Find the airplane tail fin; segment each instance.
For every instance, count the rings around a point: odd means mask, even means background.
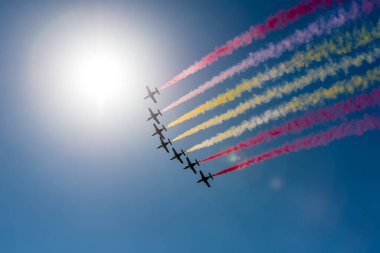
[[[169,142],[171,146],[172,144],[172,143],[170,139],[168,137],[168,144]]]
[[[158,95],[159,94],[160,94],[159,90],[156,88],[155,89]]]
[[[184,153],[183,149],[181,149],[182,154],[185,156],[186,156],[185,151]]]
[[[158,108],[158,112],[162,117],[162,114],[160,110]]]
[[[166,127],[163,125],[162,125],[164,130],[167,131]]]
[[[213,179],[213,177],[211,173],[209,173],[210,178]]]
[[[200,166],[199,162],[196,158],[195,160],[196,164],[199,166]]]

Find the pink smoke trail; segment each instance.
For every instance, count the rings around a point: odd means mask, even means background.
[[[333,5],[334,0],[308,0],[307,2],[299,4],[287,10],[281,10],[274,15],[267,18],[264,23],[255,26],[251,26],[248,31],[245,32],[228,41],[223,45],[219,47],[188,68],[183,71],[178,75],[161,87],[160,86],[160,91],[179,81],[211,64],[219,59],[219,57],[231,54],[239,48],[251,44],[255,40],[264,38],[268,32],[284,28],[289,24],[297,20],[303,16],[314,12],[320,8],[320,7],[325,8],[329,7]],[[345,0],[337,0],[340,5]]]
[[[270,43],[266,48],[251,54],[248,58],[215,76],[211,79],[194,90],[188,93],[162,110],[165,112],[168,111],[213,87],[238,73],[239,73],[257,65],[271,58],[279,58],[284,52],[293,50],[300,45],[311,41],[314,37],[323,35],[324,34],[330,34],[332,30],[340,27],[350,21],[352,21],[358,18],[363,14],[367,15],[372,12],[375,6],[380,4],[380,0],[363,0],[361,6],[354,2],[353,2],[349,11],[348,12],[343,9],[338,10],[337,14],[333,15],[327,20],[323,17],[319,18],[318,20],[311,23],[304,30],[296,30],[296,32],[276,44]]]
[[[365,115],[362,119],[358,120],[352,120],[330,128],[326,131],[322,132],[302,138],[298,139],[294,142],[290,144],[286,143],[282,146],[271,150],[254,157],[243,162],[230,167],[224,170],[217,172],[212,176],[217,176],[232,172],[233,171],[243,169],[253,164],[261,162],[268,159],[272,159],[282,154],[294,152],[305,149],[309,149],[329,144],[335,140],[338,140],[347,137],[356,135],[359,136],[366,132],[370,130],[380,130],[380,118],[375,116],[371,116]]]
[[[261,132],[254,137],[246,140],[215,154],[201,160],[201,162],[209,161],[241,150],[247,148],[249,148],[264,141],[268,141],[279,136],[289,133],[297,133],[302,131],[307,128],[313,127],[314,125],[329,121],[338,120],[336,119],[342,118],[354,112],[362,111],[368,108],[376,106],[380,106],[380,87],[367,94],[362,94],[334,104],[329,106],[312,111],[297,119],[292,120],[272,129]]]

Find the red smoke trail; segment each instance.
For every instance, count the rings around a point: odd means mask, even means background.
[[[284,28],[290,23],[295,21],[303,16],[314,12],[320,8],[320,7],[325,8],[332,6],[334,1],[340,4],[345,0],[309,0],[304,3],[300,3],[292,8],[287,10],[281,10],[274,15],[266,19],[264,23],[252,27],[247,31],[226,42],[225,44],[217,48],[216,50],[205,56],[200,60],[182,72],[164,85],[159,88],[162,90],[181,80],[218,60],[219,57],[231,54],[234,51],[241,47],[251,44],[253,40],[263,39],[268,32]]]
[[[351,113],[364,110],[371,107],[380,106],[380,87],[368,94],[362,94],[323,108],[312,111],[297,119],[292,120],[272,129],[261,132],[253,138],[250,138],[236,145],[201,160],[203,162],[209,161],[256,145],[264,141],[268,141],[279,136],[289,133],[297,133],[302,131],[307,128],[314,126],[316,124],[339,119],[342,118]]]
[[[216,173],[212,176],[217,176],[231,172],[236,170],[243,169],[255,163],[261,162],[267,159],[271,159],[283,154],[287,153],[294,152],[304,149],[308,149],[328,144],[335,140],[338,140],[346,137],[355,135],[359,136],[366,132],[370,130],[380,130],[380,118],[375,116],[371,116],[365,115],[362,119],[358,120],[352,120],[333,127],[324,132],[323,132],[303,138],[298,139],[294,142],[292,144],[286,143],[282,146],[271,150],[226,169]]]

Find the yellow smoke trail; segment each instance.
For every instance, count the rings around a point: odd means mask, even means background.
[[[218,115],[192,128],[174,139],[174,141],[181,139],[213,126],[218,125],[229,119],[234,118],[259,105],[270,102],[273,98],[282,98],[284,94],[288,94],[304,88],[309,85],[318,81],[322,81],[329,76],[336,76],[342,69],[346,74],[351,67],[360,67],[364,62],[372,63],[380,57],[380,47],[369,51],[369,52],[359,54],[354,57],[344,57],[337,63],[330,63],[318,68],[309,70],[305,75],[290,82],[285,82],[283,85],[269,89],[264,94],[256,96],[240,104],[236,107],[220,115]]]
[[[290,113],[306,110],[311,107],[323,103],[327,100],[335,99],[338,96],[342,94],[352,94],[357,91],[362,91],[366,90],[380,80],[380,66],[369,70],[362,76],[354,76],[348,80],[340,81],[336,83],[330,88],[320,88],[314,92],[301,95],[302,96],[295,97],[289,102],[285,103],[274,109],[267,110],[259,116],[255,116],[248,120],[241,123],[240,125],[232,127],[226,131],[218,134],[211,138],[206,140],[201,143],[190,148],[187,152],[191,152],[203,148],[208,147],[233,137],[237,137],[244,133],[245,131],[252,130],[258,126],[277,119],[284,117]]]
[[[356,28],[351,32],[347,32],[343,33],[340,31],[335,32],[329,40],[325,40],[320,44],[315,45],[311,44],[307,45],[306,51],[297,53],[288,61],[283,62],[268,70],[259,73],[254,77],[239,84],[233,89],[221,94],[214,98],[206,102],[175,120],[170,123],[167,127],[171,127],[202,114],[219,106],[235,100],[245,92],[250,91],[254,88],[260,88],[265,82],[299,70],[310,65],[312,62],[319,62],[325,59],[331,59],[331,55],[338,55],[347,54],[360,47],[367,45],[375,40],[380,38],[380,19],[373,27],[369,28],[364,23],[360,28]]]

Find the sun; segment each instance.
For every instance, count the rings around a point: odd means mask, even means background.
[[[32,118],[42,136],[50,141],[56,141],[63,147],[75,150],[84,150],[88,148],[100,147],[104,149],[113,145],[120,145],[127,135],[129,140],[135,137],[130,135],[131,128],[139,128],[140,121],[135,120],[146,114],[146,108],[141,106],[145,90],[145,86],[157,81],[152,77],[160,75],[161,71],[170,68],[157,60],[168,54],[163,50],[156,50],[156,40],[161,38],[161,32],[157,33],[135,16],[128,16],[122,11],[109,7],[95,8],[91,9],[78,7],[70,8],[50,17],[40,27],[28,44],[22,81],[26,85],[20,92],[28,117]]]
[[[38,123],[42,132],[50,139],[65,142],[69,142],[68,146],[74,146],[82,143],[90,145],[95,142],[100,143],[117,142],[124,135],[126,126],[130,125],[133,120],[140,111],[135,105],[141,101],[140,93],[143,62],[149,58],[145,54],[146,40],[125,22],[120,21],[116,15],[94,12],[88,13],[82,10],[73,10],[53,20],[43,28],[31,43],[26,69],[25,88],[22,92],[28,107],[28,112]]]
[[[128,64],[122,53],[116,49],[108,46],[103,43],[90,43],[90,45],[84,48],[74,49],[75,53],[69,54],[66,59],[64,68],[66,73],[66,87],[71,96],[77,103],[81,103],[86,107],[93,107],[95,115],[101,118],[105,114],[109,106],[113,104],[122,97],[123,93],[126,92],[126,86],[128,86]]]

